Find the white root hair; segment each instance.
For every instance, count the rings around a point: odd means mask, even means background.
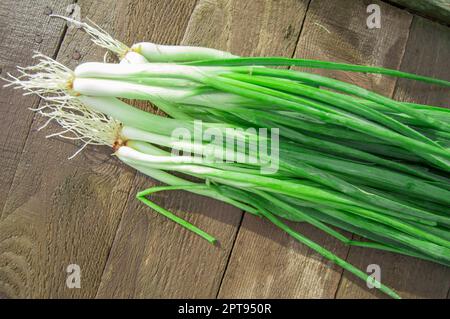
[[[130,51],[130,48],[121,42],[115,39],[104,30],[88,18],[86,19],[90,24],[83,22],[67,17],[59,15],[52,14],[51,17],[57,17],[65,20],[71,23],[77,27],[82,29],[90,36],[92,41],[97,45],[106,49],[114,53],[121,59]],[[105,57],[106,60],[106,54]]]
[[[90,108],[86,105],[76,98],[66,100],[54,101],[50,104],[46,104],[38,108],[32,110],[44,117],[48,118],[44,125],[39,128],[40,130],[48,126],[51,121],[54,121],[62,127],[61,131],[47,135],[46,138],[55,137],[71,140],[78,140],[83,143],[82,147],[74,154],[69,159],[73,158],[78,154],[88,145],[99,145],[114,146],[116,142],[120,139],[120,134],[122,126],[120,122]]]
[[[4,87],[12,86],[15,89],[22,89],[28,92],[23,95],[36,94],[42,98],[49,100],[58,100],[71,98],[67,93],[70,93],[74,77],[74,72],[62,64],[49,57],[38,52],[35,52],[34,59],[39,59],[39,63],[33,66],[23,67],[17,67],[19,74],[17,77],[7,72],[8,78],[1,78],[8,83]],[[52,93],[52,97],[45,96]]]
[[[33,57],[39,59],[39,63],[33,66],[25,67],[18,67],[19,74],[17,77],[8,73],[8,78],[1,78],[8,83],[4,86],[27,91],[24,95],[35,94],[42,98],[47,103],[38,108],[31,110],[48,119],[45,123],[39,130],[47,127],[50,122],[54,121],[62,127],[61,131],[48,135],[47,138],[54,137],[58,137],[70,140],[78,140],[83,143],[82,147],[74,154],[70,158],[74,157],[88,145],[103,145],[115,147],[117,141],[121,141],[121,123],[110,117],[91,108],[79,100],[72,90],[74,75],[71,70],[53,59],[37,52]]]

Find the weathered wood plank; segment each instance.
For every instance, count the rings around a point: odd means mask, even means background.
[[[415,16],[411,29],[406,52],[402,64],[402,69],[411,72],[449,80],[450,78],[450,27],[446,27]],[[441,106],[450,108],[450,89],[438,86],[432,86],[419,82],[400,79],[396,87],[395,98],[400,100]]]
[[[28,65],[35,50],[51,56],[55,54],[64,32],[64,23],[48,17],[52,10],[63,11],[71,1],[67,0],[63,1],[50,0],[40,1],[28,1],[24,0],[18,1],[7,0],[0,3],[0,76],[4,76],[15,69],[17,65]],[[2,165],[0,172],[0,214],[4,206],[25,142],[34,115],[26,108],[36,106],[39,100],[36,96],[22,96],[22,92],[3,88],[4,81],[0,81],[0,127],[3,133],[0,137],[0,161]]]
[[[221,289],[220,297],[277,298],[333,298],[338,286],[342,271],[299,243],[267,223],[258,221],[255,217],[245,215]],[[366,11],[367,1],[342,0],[330,2],[315,0],[310,4],[301,36],[295,53],[295,57],[311,58],[352,63],[379,65],[391,67],[399,67],[411,19],[408,14],[379,2],[383,11],[383,25],[381,29],[368,30],[366,26]],[[358,84],[385,94],[390,94],[394,88],[395,80],[369,75],[344,73],[322,70],[316,72]],[[341,257],[345,257],[349,248],[304,223],[295,227],[299,231],[332,251]]]
[[[290,237],[265,220],[246,214],[242,223],[221,288],[219,297],[224,298],[300,298],[316,297],[332,298],[335,288],[341,272],[342,271]],[[289,223],[291,227],[336,253],[345,254],[345,249],[338,243],[305,224],[296,225]]]
[[[307,20],[308,26],[304,30],[295,56],[305,58],[311,58],[352,63],[366,65],[375,65],[391,68],[398,68],[404,51],[412,16],[406,12],[379,1],[359,0],[355,1],[345,0],[334,1],[331,5],[330,1],[319,0],[312,3],[311,9],[316,8],[317,12],[311,14]],[[334,77],[338,79],[357,84],[369,89],[391,96],[394,90],[395,78],[378,75],[325,70],[315,70],[314,72]],[[366,19],[369,15],[366,11],[367,6],[373,3],[380,5],[382,12],[381,29],[368,29]]]
[[[147,207],[132,200],[136,191],[153,185],[149,179],[139,175],[130,196],[129,204],[124,215],[99,291],[98,297],[181,297],[186,298],[215,297],[217,293],[242,213],[238,210],[218,202],[180,193],[158,194],[155,198],[166,207],[217,237],[220,241],[220,246],[212,246],[164,218],[149,211]],[[186,44],[207,46],[231,51],[237,54],[248,55],[291,55],[294,50],[306,6],[306,1],[283,0],[275,2],[262,0],[254,1],[222,0],[201,0],[195,9],[182,42]],[[194,213],[188,215],[181,212],[180,209]]]
[[[352,247],[347,260],[364,269],[370,264],[378,264],[381,269],[381,279],[383,283],[392,287],[404,298],[445,298],[450,288],[450,268],[417,259],[385,252],[361,249]],[[449,80],[450,58],[450,28],[426,20],[422,18],[414,17],[406,50],[401,66],[402,70]],[[399,100],[436,105],[443,105],[450,106],[450,90],[413,81],[402,80],[398,81],[394,98]],[[337,294],[337,298],[362,298],[385,297],[374,289],[370,290],[366,287],[365,283],[355,282],[345,273],[340,287]]]
[[[79,146],[72,145],[55,140],[47,140],[43,137],[50,131],[36,132],[36,128],[42,125],[42,119],[36,119],[25,147],[12,188],[11,194],[8,198],[0,224],[1,266],[2,291],[4,295],[18,297],[95,297],[110,249],[125,205],[135,172],[126,168],[110,157],[111,150],[100,148],[96,152],[93,147],[72,160],[66,160]],[[175,17],[190,14],[189,4],[184,1],[172,2],[174,9],[171,16],[157,11],[168,6],[165,1],[106,1],[79,1],[82,16],[89,17],[124,41],[134,42],[133,36],[143,37],[146,29],[137,29],[145,22],[147,27],[172,29],[170,37],[178,32],[175,25],[181,21]],[[103,59],[104,50],[95,47],[84,33],[71,29],[66,36],[57,59],[71,68],[83,61]],[[66,267],[70,264],[78,264],[81,269],[81,289],[67,289],[66,284]],[[125,27],[128,22],[133,23],[138,16],[141,20],[139,24],[134,24],[135,32]]]

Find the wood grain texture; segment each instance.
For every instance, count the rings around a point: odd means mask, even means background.
[[[67,0],[62,1],[50,0],[41,1],[13,0],[0,1],[0,76],[6,77],[7,73],[15,70],[17,65],[26,66],[32,62],[33,51],[39,51],[52,57],[56,52],[65,30],[64,23],[48,16],[53,11],[63,11],[71,1]],[[2,165],[0,172],[0,215],[4,206],[31,124],[33,117],[33,113],[28,111],[28,107],[35,107],[39,100],[36,96],[23,96],[21,92],[3,88],[4,81],[0,81],[0,127],[3,133],[0,137],[0,161]]]
[[[421,260],[392,253],[361,249],[352,247],[350,251],[348,260],[364,270],[369,264],[378,264],[381,269],[381,279],[383,283],[393,288],[404,298],[445,298],[450,288],[450,269],[444,266]],[[450,58],[450,32],[449,28],[428,21],[422,18],[414,17],[404,57],[401,66],[401,70],[449,80]],[[396,86],[394,98],[399,100],[438,105],[450,105],[449,89],[401,79]],[[337,294],[337,298],[359,298],[386,297],[373,289],[369,290],[364,283],[350,281],[347,273],[345,271],[340,288]]]
[[[379,1],[363,0],[340,0],[336,1],[318,0],[313,0],[305,23],[305,27],[299,42],[295,57],[329,60],[365,65],[383,66],[388,68],[399,69],[409,32],[412,16],[406,12]],[[313,70],[314,72],[350,82],[389,96],[393,94],[396,79],[380,75],[324,70]],[[367,15],[366,10],[368,5],[374,3],[379,4],[382,12],[381,29],[368,29],[366,22]]]
[[[408,44],[402,64],[401,69],[410,72],[450,80],[450,28],[429,21],[419,17],[415,17],[412,25]],[[438,86],[427,85],[423,83],[415,81],[408,81],[403,79],[399,79],[396,88],[395,99],[406,101],[447,107],[450,108],[450,89]]]
[[[148,207],[136,203],[132,198],[137,191],[153,186],[149,179],[139,175],[130,196],[129,204],[125,212],[118,235],[113,247],[98,296],[102,297],[209,298],[216,296],[230,253],[242,212],[237,209],[216,201],[181,193],[168,193],[155,196],[159,203],[218,238],[221,246],[212,246],[161,216],[149,211]],[[237,54],[248,55],[283,55],[286,51],[291,53],[295,46],[306,2],[289,0],[278,1],[274,3],[270,1],[251,1],[253,2],[214,0],[201,0],[196,6],[188,25],[182,44],[201,45],[230,51]],[[180,207],[184,210],[193,214],[187,214],[180,211]],[[253,19],[246,19],[250,14]]]
[[[247,214],[245,214],[221,288],[219,297],[226,298],[332,298],[340,276],[341,270],[311,250],[291,238],[266,220]],[[344,248],[338,242],[331,240],[308,225],[288,223],[292,228],[332,251],[339,254],[345,253]]]
[[[43,124],[43,119],[37,117],[34,122],[22,155],[12,187],[4,209],[0,223],[1,270],[0,277],[2,294],[12,297],[91,297],[95,296],[106,261],[128,194],[134,172],[125,170],[110,157],[111,150],[105,148],[91,149],[72,160],[67,160],[80,146],[52,139],[45,139],[45,134],[60,129],[54,126],[38,133],[37,128]],[[85,34],[75,29],[69,29],[61,46],[57,59],[72,68],[78,63],[88,60],[102,60],[103,50],[96,48]],[[118,12],[114,5],[121,2],[102,1],[80,1],[81,14],[89,17],[101,24],[114,20],[114,15]],[[82,289],[67,289],[66,284],[66,267],[70,264],[77,264],[81,267]],[[112,10],[103,10],[107,6]]]
[[[333,298],[338,287],[342,270],[332,265],[312,251],[267,223],[257,222],[254,216],[245,216],[220,292],[220,297],[279,298]],[[383,9],[383,28],[375,31],[366,28],[366,1],[342,0],[335,1],[313,0],[309,6],[304,25],[295,53],[295,57],[339,61],[353,63],[379,65],[395,68],[400,65],[411,19],[409,14],[379,2]],[[362,85],[368,88],[388,95],[394,90],[395,80],[370,75],[316,70],[315,72]],[[340,257],[345,258],[349,248],[307,224],[293,226],[295,229],[334,252]]]

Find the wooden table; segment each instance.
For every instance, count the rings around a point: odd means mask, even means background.
[[[145,207],[135,199],[136,192],[154,185],[153,181],[126,167],[110,156],[111,149],[90,147],[72,160],[67,160],[80,146],[55,139],[45,139],[45,135],[56,130],[56,125],[38,132],[43,120],[28,110],[42,102],[34,96],[21,96],[22,92],[2,88],[0,92],[0,164],[0,297],[87,298],[120,297],[147,298],[172,297],[205,298],[250,297],[275,298],[378,298],[383,296],[360,281],[298,243],[267,222],[221,203],[182,192],[155,194],[155,200],[218,238],[221,245],[213,246]],[[126,44],[146,40],[159,43],[201,45],[227,50],[240,55],[291,56],[384,66],[450,80],[450,29],[380,1],[350,0],[142,0],[96,1],[78,0],[82,17],[88,17]],[[0,64],[2,75],[14,70],[16,65],[30,65],[33,49],[42,52],[73,68],[81,62],[102,60],[104,51],[92,44],[86,34],[48,16],[50,12],[65,14],[70,0],[2,0],[0,4]],[[381,280],[407,298],[449,298],[450,269],[431,263],[389,253],[345,246],[307,225],[299,224],[295,228],[362,269],[373,263],[381,266]],[[401,100],[450,106],[449,91],[427,85],[374,75],[321,71]],[[381,29],[368,29],[366,8],[371,2],[381,6]],[[81,288],[68,289],[66,267],[75,263],[81,268]],[[146,103],[138,103],[141,107],[150,109]]]

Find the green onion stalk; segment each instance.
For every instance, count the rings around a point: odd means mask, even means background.
[[[223,183],[217,182],[226,178],[225,174],[230,173],[188,158],[170,156],[169,152],[155,145],[158,141],[152,139],[153,145],[138,135],[147,133],[135,128],[128,127],[116,120],[93,109],[76,98],[59,103],[53,101],[51,105],[47,105],[35,110],[41,115],[57,122],[62,128],[62,132],[48,135],[64,138],[81,140],[86,144],[105,145],[112,147],[115,151],[114,155],[126,164],[151,177],[170,186],[156,187],[138,193],[136,197],[156,211],[185,227],[213,244],[217,241],[214,237],[149,200],[148,196],[155,192],[181,189],[222,201],[253,214],[266,218],[299,241],[364,280],[372,280],[367,274],[359,270],[341,258],[288,227],[280,218],[307,222],[321,229],[349,245],[369,247],[370,243],[354,241],[345,237],[321,221],[288,204],[281,202],[282,209],[287,209],[279,217],[275,209],[273,213],[265,207],[275,206],[280,202],[270,196],[269,191],[263,190],[266,185],[259,190],[256,187],[248,191],[248,186],[253,184],[258,185],[258,173],[254,175],[255,181],[238,179]],[[315,195],[311,187],[304,186],[303,195],[299,193],[296,197],[301,197],[324,199],[326,194],[318,188]],[[165,170],[175,170],[200,179],[204,182],[192,182],[186,179],[170,174]],[[399,297],[394,291],[382,284],[375,281],[375,285],[382,291],[395,298]],[[372,248],[382,249],[390,251],[397,251],[396,247],[380,244],[374,244]],[[405,247],[402,253],[424,258],[430,258]],[[242,175],[251,177],[249,169],[246,173],[236,173],[238,177]],[[204,178],[209,175],[218,177],[217,181],[213,178]],[[270,205],[266,205],[267,199],[271,199]],[[192,162],[196,164],[184,164]]]
[[[70,90],[70,94],[148,100],[164,108],[168,105],[180,111],[178,105],[185,104],[208,108],[212,105],[220,105],[223,111],[234,112],[234,108],[238,106],[264,111],[268,108],[293,111],[327,124],[335,125],[368,135],[414,154],[434,166],[447,172],[450,170],[449,160],[450,153],[447,149],[416,130],[390,117],[375,110],[360,112],[357,105],[346,104],[339,98],[333,106],[331,100],[327,99],[328,103],[307,97],[289,93],[233,78],[238,73],[234,73],[233,69],[210,67],[187,66],[169,63],[123,64],[86,63],[77,67],[74,72],[69,71],[61,77],[61,82],[54,79],[48,83],[47,92],[58,92]],[[30,90],[36,84],[41,92],[39,79],[34,78],[26,84]],[[434,118],[429,121],[440,127],[445,126],[447,122]],[[179,85],[179,81],[187,81],[193,85]],[[340,107],[345,104],[345,108]]]

